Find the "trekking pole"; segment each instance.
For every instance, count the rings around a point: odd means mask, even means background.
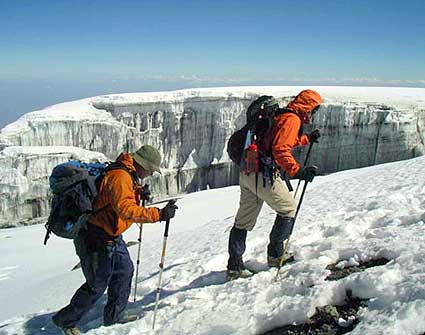
[[[138,254],[136,271],[135,284],[134,294],[134,298],[133,302],[136,302],[137,290],[138,280],[139,266],[140,262],[141,246],[142,238],[143,224],[140,224],[139,227],[138,248]],[[142,203],[142,207],[146,207],[146,201],[149,201],[151,192],[150,194],[149,186],[150,185],[146,184],[142,187],[141,191]]]
[[[161,283],[163,272],[165,259],[166,249],[168,234],[169,229],[170,219],[167,219],[165,228],[163,244],[162,250],[161,259],[159,266],[160,268],[160,272],[158,282],[156,295],[156,299],[154,313],[153,324],[152,329],[154,329],[155,325],[157,309],[160,297],[161,287]],[[169,204],[170,203],[173,204],[177,201],[175,200],[170,200]]]
[[[313,145],[316,142],[311,142],[309,146],[309,147],[304,163],[303,167],[306,167],[307,163],[309,159],[310,155]],[[294,195],[294,199],[295,199],[301,182],[301,179],[299,179],[299,181],[297,185],[296,190]]]
[[[143,228],[143,224],[140,224],[139,228],[138,247],[138,255],[136,269],[135,285],[134,292],[134,297],[133,302],[136,302],[137,291],[138,279],[139,268],[141,251],[142,232]],[[145,197],[142,201],[142,207],[145,207],[146,200]]]
[[[287,252],[289,245],[289,241],[292,234],[292,232],[288,237],[285,244],[283,253],[281,259],[280,259],[276,274],[274,281],[276,282],[279,276],[281,267],[285,260],[285,256]],[[304,185],[300,199],[300,200],[298,203],[294,219],[293,228],[295,225],[296,219],[298,215],[305,193],[308,184],[307,180]]]

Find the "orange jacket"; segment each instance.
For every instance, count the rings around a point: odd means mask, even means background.
[[[130,227],[133,222],[144,223],[151,223],[159,221],[159,209],[154,207],[146,208],[140,206],[140,193],[141,187],[135,184],[132,177],[127,171],[120,169],[108,170],[101,183],[99,191],[99,195],[94,205],[94,210],[100,210],[91,215],[89,219],[89,223],[101,228],[110,236],[114,237],[118,236]],[[122,153],[117,160],[118,163],[126,167],[130,172],[135,172],[133,159],[129,153]]]
[[[303,123],[309,123],[311,111],[320,105],[323,101],[320,95],[316,92],[312,90],[304,90],[289,103],[286,108],[295,112],[293,113],[286,113],[278,115],[274,119],[275,122],[272,131],[273,136],[272,147],[272,156],[276,163],[287,172],[290,176],[294,176],[298,171],[300,166],[294,158],[291,152],[292,148],[301,145],[305,145],[309,144],[308,136],[304,134],[300,136],[299,132]]]

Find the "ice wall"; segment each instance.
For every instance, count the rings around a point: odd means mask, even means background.
[[[373,103],[365,104],[328,104],[319,114],[311,128],[318,127],[324,130],[319,144],[314,147],[311,163],[317,164],[323,173],[327,173],[342,170],[407,159],[424,154],[425,116],[425,109],[413,109],[409,111],[403,111],[391,106]]]
[[[130,151],[146,143],[159,148],[163,157],[163,175],[154,177],[150,185],[157,196],[172,195],[182,192],[191,192],[207,188],[220,187],[237,183],[238,171],[230,163],[226,153],[226,142],[232,133],[245,123],[245,108],[257,95],[268,94],[278,97],[283,107],[302,87],[239,87],[233,88],[201,89],[154,93],[127,94],[103,96],[56,105],[43,110],[27,114],[15,122],[2,129],[0,136],[0,208],[2,215],[0,226],[9,226],[47,216],[49,206],[49,198],[47,178],[53,166],[78,155],[86,160],[112,160],[122,151]],[[425,89],[365,88],[346,88],[316,87],[326,100],[315,119],[315,123],[305,128],[305,132],[320,126],[323,136],[312,152],[311,162],[319,166],[322,173],[331,172],[409,158],[423,154],[425,133]],[[293,154],[302,161],[304,151],[297,148]]]

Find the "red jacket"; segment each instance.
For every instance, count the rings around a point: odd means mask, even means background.
[[[272,132],[273,139],[272,144],[272,156],[276,163],[287,172],[290,176],[294,176],[298,171],[300,166],[294,158],[291,151],[296,146],[310,144],[306,134],[299,136],[299,132],[303,123],[309,123],[311,111],[320,105],[324,101],[318,93],[312,90],[304,90],[287,105],[287,109],[294,111],[294,113],[287,113],[281,114],[275,117]]]
[[[101,183],[99,191],[99,195],[95,203],[94,210],[101,209],[89,217],[89,223],[101,228],[110,236],[114,237],[118,236],[130,227],[133,222],[144,223],[151,223],[159,221],[159,210],[153,207],[149,208],[140,207],[140,195],[141,187],[135,184],[129,172],[121,169],[115,169],[107,172]],[[135,172],[133,158],[127,153],[123,153],[118,157],[117,162],[123,165],[131,172]]]

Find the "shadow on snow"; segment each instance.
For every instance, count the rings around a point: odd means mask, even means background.
[[[213,271],[197,278],[187,285],[175,290],[161,290],[161,300],[178,293],[200,288],[216,285],[220,285],[226,283],[225,275],[225,271]],[[38,335],[41,333],[45,335],[58,335],[60,332],[51,319],[56,312],[36,315],[26,321],[24,325],[24,335]],[[105,295],[97,301],[95,305],[80,321],[77,326],[83,332],[103,326],[103,308],[107,301],[107,295]],[[141,314],[154,310],[154,303],[156,299],[156,289],[145,295],[141,300],[134,302],[129,302],[126,311],[135,314]],[[152,278],[159,274],[158,270],[142,280],[143,282]],[[164,272],[182,264],[172,264],[163,270]],[[160,302],[159,308],[169,306],[163,302]],[[3,325],[3,327],[8,325]]]

